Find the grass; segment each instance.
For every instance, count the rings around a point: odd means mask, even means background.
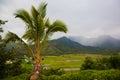
[[[89,57],[88,56],[93,58],[97,58],[104,57],[103,55],[87,54],[70,54],[68,55],[54,56],[43,56],[44,60],[42,62],[43,65],[45,65],[45,67],[52,68],[77,68],[81,67],[82,63],[83,64],[85,57]]]
[[[45,60],[42,60],[42,64],[44,68],[54,68],[52,69],[57,68],[63,68],[64,70],[68,69],[66,70],[70,69],[70,72],[72,71],[73,72],[78,70],[78,68],[79,70],[82,64],[83,64],[86,57],[90,57],[94,59],[98,58],[107,57],[108,57],[108,55],[104,55],[92,54],[64,54],[66,55],[54,56],[43,56],[41,57]],[[29,72],[27,73],[31,73],[31,71],[33,71],[34,66],[32,64],[28,63],[26,63],[23,59],[23,63],[22,64],[24,68],[27,68],[25,69]],[[65,71],[68,72],[69,72],[69,71]]]
[[[76,55],[72,56],[74,55],[63,55],[59,56],[45,56],[43,62],[42,60],[42,64],[50,64],[46,67],[50,67],[55,68],[53,67],[57,68],[55,67],[62,68],[73,68],[80,67],[84,60],[84,57],[78,56],[74,56]],[[78,60],[80,61],[76,61],[76,62],[72,60]]]

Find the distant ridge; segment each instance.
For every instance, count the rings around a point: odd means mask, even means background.
[[[110,36],[106,35],[102,36],[100,36],[96,38],[92,38],[78,37],[73,37],[75,36],[69,37],[69,38],[74,41],[81,43],[82,45],[95,47],[106,48],[120,48],[120,40],[118,39],[116,39]]]
[[[92,53],[103,54],[107,54],[116,53],[120,52],[120,49],[117,48],[113,49],[115,48],[110,49],[112,48],[104,48],[96,47],[86,46],[81,44],[66,37],[60,37],[62,38],[55,39],[50,41],[50,43],[45,51],[45,52],[42,53],[47,53],[52,55],[53,54],[60,55],[58,54],[71,53]]]

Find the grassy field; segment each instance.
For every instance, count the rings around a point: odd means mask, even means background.
[[[106,57],[105,56],[104,54],[104,56],[102,55],[88,54],[74,54],[76,55],[72,54],[67,55],[55,56],[43,56],[44,61],[43,59],[42,64],[45,66],[43,67],[52,68],[80,68],[84,61],[85,57],[89,57],[87,56],[94,58]]]
[[[108,57],[108,55],[104,55],[92,54],[65,54],[67,55],[53,56],[42,56],[42,60],[43,58],[42,63],[43,68],[48,68],[46,69],[50,68],[54,68],[52,69],[57,68],[61,68],[65,70],[66,71],[76,71],[80,70],[81,65],[83,64],[86,57],[90,57],[94,59],[98,58],[107,57]],[[31,72],[34,67],[32,64],[27,63],[24,61],[23,60],[23,65],[29,72],[31,69]]]

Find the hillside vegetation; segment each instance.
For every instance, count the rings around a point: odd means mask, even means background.
[[[76,53],[74,54],[78,53],[76,54],[82,54],[80,53],[85,54],[118,54],[116,53],[120,52],[120,49],[118,48],[103,48],[97,47],[85,46],[77,42],[73,41],[66,37],[61,37],[61,38],[53,40],[51,40],[47,48],[42,52],[43,54],[41,55],[60,55],[66,53],[64,54],[68,53],[66,54]]]

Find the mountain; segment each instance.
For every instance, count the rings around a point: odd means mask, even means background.
[[[86,46],[72,40],[66,37],[62,37],[58,39],[51,40],[48,46],[45,50],[44,52],[41,52],[45,54],[43,55],[49,55],[47,54],[52,55],[57,55],[67,53],[94,53],[103,54],[116,53],[120,52],[120,49],[116,48],[118,49],[114,48],[116,49],[112,48],[104,48],[96,47]]]
[[[95,47],[106,48],[120,48],[120,40],[118,39],[116,39],[110,36],[104,35],[105,36],[100,36],[96,38],[88,38],[80,37],[76,37],[72,36],[74,37],[69,37],[71,40],[81,43],[82,45]]]
[[[72,52],[76,53],[74,52],[79,52],[81,48],[85,47],[84,46],[77,42],[71,40],[66,37],[62,37],[58,39],[51,40],[48,46],[45,51],[45,52],[42,53],[46,54],[44,53],[53,54],[55,53],[57,56],[57,54],[66,53],[74,53]]]

